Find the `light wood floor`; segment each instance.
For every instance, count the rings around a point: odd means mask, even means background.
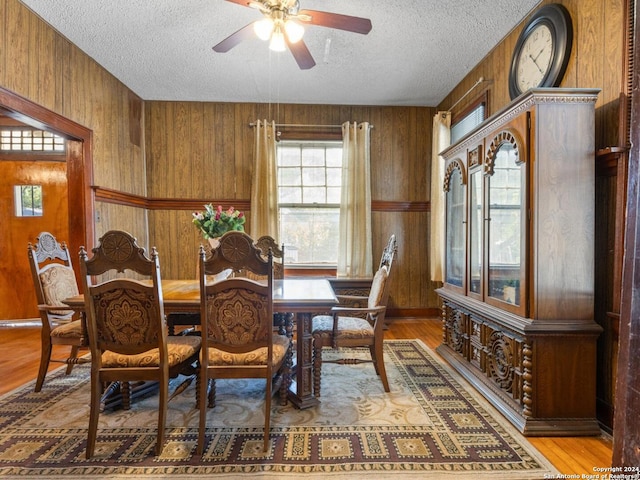
[[[594,475],[594,468],[611,466],[612,452],[612,444],[610,436],[604,434],[599,437],[528,437],[527,440],[537,448],[562,474]],[[40,329],[35,326],[0,326],[0,369],[3,379],[0,383],[0,395],[12,390],[27,382],[36,378],[38,369],[40,346]],[[385,334],[386,339],[420,339],[433,350],[441,343],[442,335],[441,325],[439,319],[410,319],[406,320],[394,319]],[[58,368],[60,364],[52,363],[50,369]],[[53,358],[59,350],[55,346]]]

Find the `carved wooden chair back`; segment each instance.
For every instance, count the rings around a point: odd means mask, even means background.
[[[276,243],[274,238],[270,236],[261,236],[255,243],[256,247],[261,250],[263,256],[266,257],[269,251],[271,251],[273,259],[273,279],[283,279],[285,275],[284,271],[285,269],[285,263],[284,259],[285,255],[285,248],[284,244],[280,245],[280,246]]]

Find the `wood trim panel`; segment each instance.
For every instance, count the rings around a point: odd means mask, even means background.
[[[640,225],[638,218],[640,203],[639,181],[640,175],[640,100],[638,74],[634,74],[631,99],[630,120],[630,145],[627,182],[626,200],[625,247],[622,268],[622,293],[620,310],[618,366],[614,415],[612,466],[640,466],[640,440],[637,434],[639,425],[640,405],[640,392],[637,387],[640,383],[640,358],[637,354],[640,349],[640,280],[637,275],[638,253],[640,246]],[[634,42],[631,53],[630,61],[633,69],[640,61],[640,44]],[[632,38],[636,39],[640,29],[640,18],[634,14]]]
[[[95,193],[95,197],[97,201],[153,210],[201,210],[204,204],[211,203],[215,205],[232,205],[237,209],[250,212],[251,206],[250,200],[236,199],[188,199],[166,198],[150,198],[93,185],[92,189]],[[430,202],[386,201],[380,201],[372,200],[371,205],[372,211],[383,212],[430,212]]]

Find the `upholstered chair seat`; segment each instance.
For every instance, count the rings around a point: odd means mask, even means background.
[[[55,328],[51,332],[51,337],[62,339],[74,339],[81,338],[84,334],[84,328],[80,320],[73,320],[65,323],[62,323]]]
[[[244,353],[232,353],[212,347],[210,347],[208,351],[209,364],[221,366],[226,365],[263,365],[267,363],[268,353],[268,349],[263,347]],[[273,335],[273,351],[271,361],[273,365],[281,364],[284,360],[290,347],[290,339],[285,336],[279,335]]]
[[[102,355],[102,368],[157,367],[160,365],[160,350],[156,348],[145,352],[137,354],[121,354],[110,351],[105,351]],[[201,341],[200,337],[190,336],[167,336],[168,367],[171,368],[184,363],[189,359],[197,355],[200,349]]]
[[[374,334],[374,328],[366,319],[355,317],[346,317],[338,316],[339,327],[335,335],[336,339],[360,339],[373,338]],[[314,317],[313,322],[313,330],[321,339],[333,339],[334,335],[333,328],[334,320],[333,316],[324,315]]]

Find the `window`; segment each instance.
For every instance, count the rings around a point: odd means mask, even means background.
[[[450,133],[451,137],[450,139],[451,145],[455,143],[480,124],[485,120],[485,107],[486,103],[483,95],[480,101],[472,105],[471,109],[466,111],[458,118],[453,119]]]
[[[333,265],[337,264],[339,217],[342,171],[342,141],[312,142],[290,141],[281,140],[277,147],[278,193],[280,219],[280,238],[285,246],[285,263],[304,265]]]
[[[60,153],[65,151],[65,139],[49,132],[23,127],[4,127],[0,132],[0,152],[17,152]]]
[[[43,212],[42,195],[42,185],[16,185],[14,188],[14,208],[16,217],[38,216],[42,216]]]

